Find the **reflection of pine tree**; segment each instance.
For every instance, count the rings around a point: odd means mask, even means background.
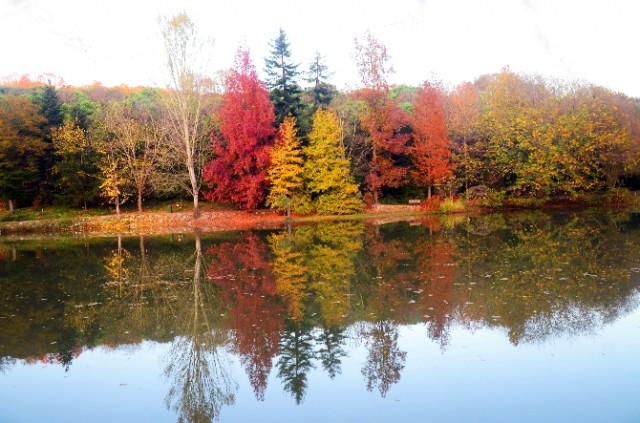
[[[367,383],[367,388],[370,392],[376,385],[383,398],[385,397],[391,386],[400,380],[400,373],[404,366],[406,358],[406,352],[399,349],[398,342],[398,329],[397,325],[389,321],[381,321],[363,334],[369,353],[365,364],[362,371]]]
[[[325,328],[318,334],[317,343],[321,347],[317,352],[317,357],[321,362],[324,369],[332,380],[336,375],[341,373],[341,358],[346,356],[346,352],[343,347],[344,347],[346,337],[343,332],[342,328],[336,326]]]
[[[307,372],[314,367],[311,360],[314,356],[313,345],[313,338],[308,328],[304,328],[300,325],[296,324],[291,324],[285,331],[282,336],[280,344],[280,356],[277,364],[278,370],[278,377],[282,379],[285,391],[290,392],[295,399],[296,404],[302,404],[307,386]]]

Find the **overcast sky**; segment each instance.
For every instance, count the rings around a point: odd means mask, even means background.
[[[342,89],[357,86],[358,80],[353,58],[354,37],[362,37],[367,29],[386,45],[395,71],[390,82],[416,85],[435,76],[448,84],[472,81],[482,74],[497,72],[507,64],[514,71],[595,83],[640,98],[640,2],[633,0],[341,0],[306,1],[302,0],[191,0],[181,1],[105,0],[0,0],[0,75],[54,73],[71,85],[83,85],[98,81],[109,86],[123,84],[164,86],[167,80],[164,54],[158,18],[186,11],[196,24],[201,35],[214,38],[209,67],[212,73],[231,66],[238,44],[249,45],[254,63],[262,71],[270,43],[278,34],[279,27],[284,29],[290,42],[293,59],[306,69],[316,50],[325,56],[333,76],[332,82]]]

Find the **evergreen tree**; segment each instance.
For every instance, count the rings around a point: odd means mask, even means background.
[[[280,29],[279,34],[270,44],[271,50],[270,55],[265,61],[265,70],[268,76],[266,84],[270,91],[270,99],[274,106],[274,110],[276,119],[276,125],[280,125],[289,114],[299,120],[303,112],[303,106],[300,95],[302,90],[299,85],[298,81],[300,74],[298,70],[298,64],[294,64],[291,60],[290,44],[287,40],[286,34],[283,29]]]
[[[47,85],[40,91],[36,92],[33,98],[33,102],[40,108],[40,113],[45,119],[42,126],[43,132],[43,137],[46,147],[39,162],[40,182],[37,196],[39,202],[50,202],[52,199],[51,193],[53,192],[54,181],[53,168],[55,164],[55,156],[53,144],[53,131],[63,124],[63,109],[55,88],[51,85]]]
[[[359,192],[358,187],[354,182],[350,174],[350,162],[345,156],[345,152],[341,142],[342,138],[340,125],[337,116],[333,112],[320,109],[314,114],[313,128],[309,136],[310,144],[305,150],[306,159],[305,166],[305,180],[313,199],[314,205],[319,214],[348,214],[362,211],[363,205]]]
[[[291,208],[296,196],[302,192],[303,186],[303,161],[300,143],[295,126],[296,122],[294,117],[288,116],[280,126],[275,146],[272,152],[271,163],[268,172],[271,183],[271,189],[268,195],[266,203],[269,207],[287,211],[287,217],[291,217]]]
[[[327,107],[331,102],[337,93],[337,88],[327,82],[333,73],[328,72],[328,67],[324,62],[324,57],[318,52],[316,52],[313,61],[312,61],[306,74],[307,76],[306,80],[311,86],[307,91],[308,95],[310,96],[313,107],[312,113],[315,113],[318,107]]]

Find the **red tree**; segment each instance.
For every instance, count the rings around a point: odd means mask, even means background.
[[[414,139],[414,144],[410,152],[414,168],[411,174],[416,183],[427,188],[428,198],[431,198],[432,187],[442,183],[453,175],[450,162],[451,153],[448,146],[449,142],[445,111],[445,96],[441,86],[426,81],[419,89],[414,105],[413,123]]]
[[[204,180],[212,190],[204,194],[206,198],[214,201],[231,202],[245,209],[254,209],[264,200],[268,186],[267,181],[267,169],[270,163],[270,154],[275,132],[273,125],[274,117],[273,107],[269,99],[269,94],[264,85],[258,78],[255,67],[252,63],[247,49],[240,48],[236,55],[235,64],[225,81],[225,92],[223,96],[223,104],[217,117],[220,123],[219,133],[212,134],[212,148],[215,158],[205,167]]]
[[[379,194],[383,186],[396,188],[401,186],[405,179],[407,169],[399,164],[399,159],[406,151],[406,144],[409,138],[403,130],[407,123],[406,114],[389,96],[389,89],[387,78],[394,70],[388,64],[390,58],[387,53],[386,46],[367,32],[362,42],[355,40],[356,53],[355,57],[360,77],[364,87],[358,94],[366,105],[366,111],[362,121],[363,129],[368,132],[371,148],[371,160],[370,167],[366,175],[367,190],[373,197],[373,202],[377,203]]]

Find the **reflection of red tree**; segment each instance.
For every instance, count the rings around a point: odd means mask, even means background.
[[[376,228],[371,228],[368,232],[368,251],[375,266],[373,278],[378,282],[376,292],[372,297],[370,305],[375,315],[381,318],[388,318],[402,321],[412,314],[415,309],[413,298],[414,294],[416,277],[414,268],[410,266],[413,260],[410,253],[410,243],[400,239],[384,240],[383,236],[376,234]]]
[[[241,241],[234,243],[225,243],[211,247],[208,251],[212,258],[208,271],[208,276],[211,281],[222,289],[222,301],[229,305],[235,337],[235,346],[241,357],[241,361],[246,370],[257,398],[263,400],[268,376],[271,370],[273,357],[278,353],[280,334],[284,327],[283,308],[277,301],[276,284],[268,257],[267,245],[254,233],[246,233]]]
[[[422,313],[427,319],[429,323],[428,329],[429,337],[434,340],[439,340],[441,348],[445,348],[449,341],[449,328],[454,316],[455,299],[453,293],[455,274],[454,258],[455,248],[453,244],[441,239],[435,239],[431,237],[421,239],[415,246],[415,254],[420,278],[424,285],[420,291],[419,304],[422,309]]]

